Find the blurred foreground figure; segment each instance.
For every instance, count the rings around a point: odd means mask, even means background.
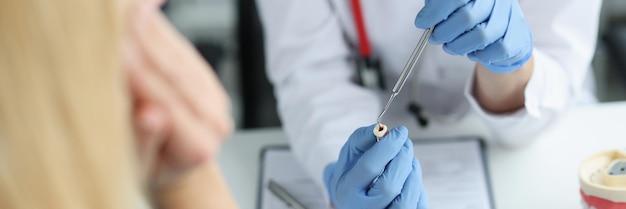
[[[223,180],[214,158],[222,142],[232,131],[228,98],[209,66],[195,53],[189,43],[173,30],[159,11],[160,1],[94,0],[90,1],[74,0],[40,1],[36,0],[2,0],[0,4],[0,208],[23,209],[39,208],[56,209],[187,208],[237,208]]]

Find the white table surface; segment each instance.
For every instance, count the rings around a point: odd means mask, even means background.
[[[593,106],[579,107],[571,110],[556,124],[546,131],[527,146],[515,149],[505,149],[498,147],[488,147],[488,155],[489,171],[497,209],[525,209],[529,208],[564,209],[582,208],[580,201],[578,177],[578,167],[580,162],[592,154],[607,149],[626,148],[626,102],[606,103]],[[260,170],[259,166],[261,150],[265,145],[287,145],[287,139],[280,129],[260,129],[258,130],[236,132],[224,145],[219,156],[219,162],[227,181],[236,200],[242,209],[256,209],[257,203],[259,174]]]

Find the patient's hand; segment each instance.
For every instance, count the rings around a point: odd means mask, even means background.
[[[130,91],[133,98],[133,117],[141,163],[152,185],[159,187],[171,184],[186,173],[204,163],[213,161],[223,141],[232,131],[233,125],[229,110],[230,106],[228,97],[212,69],[183,37],[174,30],[161,13],[159,8],[160,0],[144,0],[130,11],[124,57]]]

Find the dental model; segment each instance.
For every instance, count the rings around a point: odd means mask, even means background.
[[[373,132],[373,133],[376,137],[376,140],[379,141],[385,136],[387,135],[388,131],[388,129],[386,125],[379,123],[374,127]]]

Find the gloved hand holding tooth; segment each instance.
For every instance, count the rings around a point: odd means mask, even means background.
[[[431,43],[438,44],[443,44],[443,50],[452,55],[466,55],[471,60],[480,63],[489,70],[496,73],[508,73],[520,68],[529,60],[532,54],[533,47],[531,31],[527,23],[517,0],[426,0],[425,5],[417,15],[415,21],[415,26],[422,29],[435,27],[430,39]]]
[[[422,182],[422,175],[420,165],[413,155],[413,146],[411,141],[408,137],[408,130],[402,126],[391,129],[387,135],[377,142],[373,133],[374,125],[357,129],[349,138],[342,148],[338,161],[327,166],[324,171],[324,180],[331,200],[337,209],[358,208],[371,208],[375,209],[392,208],[408,208],[427,209],[427,204],[426,196]]]

